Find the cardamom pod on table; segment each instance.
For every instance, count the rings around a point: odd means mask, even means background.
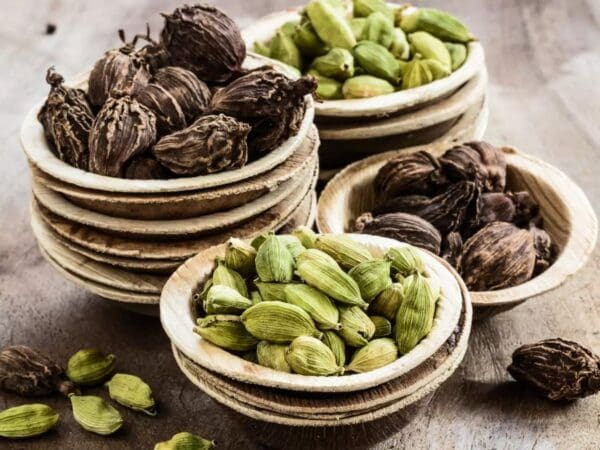
[[[524,345],[515,350],[512,356],[512,363],[507,369],[516,380],[534,389],[541,394],[551,400],[573,400],[595,394],[600,391],[600,358],[589,350],[578,343],[558,338],[544,340],[533,344]]]
[[[25,404],[0,411],[0,437],[12,439],[20,439],[34,437],[46,433],[56,426],[59,420],[59,414],[55,412],[52,408],[44,404]]]
[[[289,346],[285,356],[287,362],[294,372],[304,375],[325,376],[343,374],[344,368],[338,365],[335,356],[329,347],[319,340],[310,336],[301,336],[294,339]]]
[[[181,432],[173,435],[171,439],[167,441],[157,443],[154,448],[154,450],[213,450],[215,447],[215,442],[187,432]]]
[[[193,72],[203,81],[209,83],[224,83],[241,72],[242,64],[246,55],[246,48],[239,29],[235,22],[221,11],[214,7],[203,5],[185,6],[176,9],[172,14],[163,14],[165,24],[161,34],[161,43],[169,51],[171,64],[176,66],[180,66]]]
[[[248,125],[223,114],[202,116],[186,128],[163,137],[152,147],[152,152],[159,162],[178,175],[189,176],[214,173],[226,170],[242,167],[247,161],[247,147],[246,138],[250,130]]]
[[[45,136],[51,148],[61,160],[79,169],[88,170],[89,160],[88,143],[89,133],[94,117],[86,96],[83,90],[68,87],[63,84],[64,78],[51,67],[47,70],[46,81],[51,87],[47,98],[37,116],[44,129]]]
[[[152,416],[157,415],[156,406],[152,391],[148,384],[138,377],[133,375],[121,373],[117,373],[106,384],[111,399],[122,405],[135,411],[139,411]]]
[[[119,412],[112,406],[101,398],[96,396],[92,396],[70,395],[69,397],[71,402],[73,417],[85,430],[101,435],[109,435],[114,433],[120,429],[123,424],[123,420]]]
[[[114,368],[116,357],[112,354],[106,355],[98,350],[94,349],[82,349],[71,356],[67,364],[66,373],[70,380],[78,385],[91,386],[101,383],[111,374]]]

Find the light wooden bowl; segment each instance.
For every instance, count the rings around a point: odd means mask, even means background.
[[[543,293],[559,286],[584,265],[595,246],[598,231],[597,218],[586,196],[573,180],[556,168],[538,159],[520,152],[513,147],[504,147],[504,152],[508,161],[507,185],[512,191],[527,190],[539,205],[545,228],[559,249],[558,258],[546,271],[527,282],[510,288],[494,291],[470,292],[477,318],[493,315],[516,306],[529,298]],[[400,152],[388,152],[359,161],[349,166],[333,178],[322,193],[318,206],[317,225],[321,233],[337,233],[349,231],[354,221],[361,213],[372,210],[375,203],[373,180],[380,167]],[[401,152],[425,150],[439,156],[450,146],[444,142],[406,149]]]
[[[130,194],[92,190],[66,183],[50,176],[38,169],[35,165],[31,165],[32,175],[36,183],[64,196],[69,202],[84,209],[114,217],[143,220],[161,220],[184,219],[226,211],[251,203],[268,194],[283,187],[315,162],[319,141],[316,128],[312,127],[307,137],[293,154],[281,164],[262,174],[240,182],[206,190],[159,194]]]
[[[66,183],[89,189],[100,191],[147,194],[153,194],[171,192],[194,191],[221,186],[242,181],[269,171],[289,158],[303,143],[312,126],[314,115],[314,104],[311,96],[307,96],[307,108],[298,133],[291,137],[280,146],[263,157],[239,169],[214,174],[165,180],[132,180],[103,176],[75,168],[57,158],[47,144],[41,124],[37,121],[37,114],[42,105],[42,102],[34,107],[27,115],[21,129],[21,140],[22,146],[31,164],[50,176]],[[253,68],[267,64],[274,65],[289,73],[285,66],[272,60],[250,52],[243,66]],[[89,73],[84,73],[68,85],[85,88]]]
[[[436,100],[450,95],[482,69],[485,63],[484,50],[479,42],[471,42],[468,47],[468,57],[464,64],[449,76],[418,88],[396,92],[392,94],[365,99],[333,100],[315,104],[317,119],[319,121],[326,118],[338,121],[346,119],[352,120],[376,116],[383,117],[396,114],[428,104]],[[289,21],[298,19],[301,8],[295,8],[273,13],[253,23],[242,31],[242,35],[247,46],[251,49],[255,41],[265,41],[271,38],[278,27]]]
[[[297,391],[322,392],[348,392],[365,389],[384,383],[405,373],[422,363],[438,350],[452,333],[459,319],[462,301],[462,295],[454,273],[438,258],[426,252],[421,251],[427,270],[439,278],[442,289],[442,296],[438,303],[433,329],[414,349],[391,364],[371,372],[340,377],[318,377],[284,373],[249,362],[206,341],[192,331],[195,324],[195,318],[191,306],[191,299],[194,293],[206,280],[212,271],[217,257],[224,256],[226,245],[221,245],[209,249],[190,259],[174,273],[165,285],[161,297],[161,322],[165,331],[174,345],[189,358],[202,367],[242,382]],[[374,256],[381,256],[389,247],[401,245],[390,239],[364,235],[350,235],[355,239],[369,247]]]

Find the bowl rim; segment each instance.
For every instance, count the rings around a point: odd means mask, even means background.
[[[419,87],[381,96],[364,99],[354,99],[330,100],[315,104],[315,112],[317,117],[342,117],[351,118],[392,114],[438,98],[455,90],[474,76],[485,64],[485,52],[480,42],[471,40],[468,44],[468,53],[467,58],[463,65],[447,77]],[[266,39],[268,34],[272,35],[276,28],[287,21],[296,19],[302,7],[296,7],[271,13],[257,20],[242,30],[242,36],[248,48],[252,48],[255,41]],[[387,2],[391,5],[398,6],[399,4]],[[267,58],[272,61],[277,60]]]
[[[238,182],[261,174],[284,162],[302,143],[311,129],[314,118],[314,102],[311,95],[306,95],[306,111],[297,134],[289,138],[278,147],[261,158],[237,169],[212,174],[161,180],[136,180],[105,176],[76,168],[59,159],[51,150],[46,140],[42,126],[37,119],[37,114],[46,99],[40,101],[26,115],[20,130],[21,146],[29,161],[39,169],[47,174],[64,182],[76,185],[80,187],[102,191],[145,194],[152,194],[206,189]],[[283,64],[248,51],[245,63],[255,67],[266,64],[273,65],[289,74],[292,73]],[[90,72],[86,71],[65,83],[70,86],[85,87]]]
[[[509,166],[515,166],[520,170],[527,171],[544,181],[545,186],[553,190],[553,194],[560,199],[567,209],[564,214],[571,227],[571,231],[563,248],[554,263],[542,273],[528,281],[519,285],[495,291],[469,291],[476,314],[478,308],[501,307],[509,309],[533,297],[552,290],[560,286],[571,276],[584,266],[596,245],[598,232],[598,219],[587,197],[580,187],[562,171],[540,159],[525,153],[512,146],[500,147],[505,154]],[[367,168],[375,165],[380,166],[394,156],[408,152],[414,152],[423,150],[439,154],[456,143],[441,142],[391,151],[371,156],[350,164],[332,178],[323,190],[318,202],[317,221],[317,229],[323,233],[345,232],[332,224],[327,213],[326,205],[332,202],[340,202],[344,204],[348,201],[350,189],[344,189],[343,186],[352,186],[352,178]]]
[[[237,356],[208,342],[193,332],[195,324],[189,301],[202,276],[208,276],[214,264],[214,257],[224,254],[225,245],[212,247],[185,262],[167,281],[161,294],[160,309],[161,323],[170,340],[188,357],[203,367],[234,379],[253,384],[297,391],[334,392],[349,392],[369,388],[395,378],[429,358],[449,337],[458,323],[462,306],[463,296],[456,278],[456,273],[443,264],[438,257],[424,250],[419,250],[427,268],[438,276],[445,294],[438,302],[434,326],[429,334],[410,352],[388,365],[370,372],[334,377],[307,376],[276,371],[244,360]],[[382,251],[392,246],[399,247],[406,245],[386,238],[374,236],[350,234],[352,238],[376,250]],[[204,262],[207,258],[211,263]]]

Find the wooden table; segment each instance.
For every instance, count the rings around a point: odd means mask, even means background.
[[[28,216],[30,193],[27,164],[19,143],[19,127],[26,112],[48,92],[44,80],[46,68],[53,63],[67,78],[90,66],[106,49],[119,45],[116,30],[123,27],[130,35],[144,31],[147,20],[156,34],[162,25],[159,12],[172,10],[175,2],[164,0],[105,0],[101,1],[63,0],[5,2],[0,37],[0,134],[3,144],[0,172],[0,346],[21,342],[44,350],[63,362],[81,347],[95,347],[117,354],[119,370],[141,375],[153,388],[160,405],[160,416],[153,418],[124,411],[126,426],[118,435],[106,439],[83,431],[73,422],[67,399],[46,399],[62,414],[59,428],[43,438],[8,444],[0,439],[1,448],[20,449],[37,448],[146,449],[184,429],[218,440],[219,449],[258,449],[213,401],[201,393],[179,373],[158,320],[123,311],[67,282],[42,259],[30,230]],[[600,3],[596,0],[502,0],[438,0],[430,2],[461,16],[485,45],[490,76],[489,94],[491,113],[486,139],[498,144],[512,144],[561,168],[578,182],[596,206],[600,196],[600,85]],[[425,409],[402,433],[391,437],[378,448],[592,449],[600,446],[600,395],[570,404],[553,404],[533,396],[512,382],[505,369],[512,351],[521,344],[555,336],[576,340],[600,352],[600,295],[596,294],[600,257],[597,249],[586,267],[560,288],[490,320],[475,324],[467,356],[457,373],[437,391]],[[220,0],[217,4],[244,25],[264,14],[290,5],[289,0]],[[16,396],[0,394],[0,409],[24,402]],[[45,35],[47,23],[57,24],[56,33]]]

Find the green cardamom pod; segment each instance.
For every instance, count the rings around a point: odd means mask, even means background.
[[[412,46],[415,52],[421,54],[424,59],[432,59],[438,61],[447,71],[451,71],[452,63],[450,53],[442,41],[427,32],[422,31],[418,31],[408,35],[408,39]]]
[[[253,305],[259,303],[263,301],[263,300],[262,296],[259,291],[252,291],[250,294],[250,298]]]
[[[287,362],[285,356],[287,349],[287,344],[276,344],[265,341],[261,341],[257,346],[256,352],[258,364],[280,371],[290,373],[293,371]]]
[[[222,348],[233,351],[247,351],[255,348],[258,342],[245,328],[239,316],[233,315],[211,315],[197,321],[198,326],[194,327],[194,332],[198,334],[203,338],[215,345]]]
[[[310,57],[315,57],[323,55],[328,52],[327,45],[320,39],[311,23],[307,20],[296,27],[295,31],[292,37],[296,45],[303,54]]]
[[[267,232],[269,233],[264,233],[257,236],[251,241],[251,245],[257,252],[260,247],[266,240],[268,236],[274,235],[274,233],[272,232]]]
[[[276,236],[281,241],[282,241],[293,257],[295,259],[303,252],[307,249],[303,245],[298,238],[292,235],[287,234],[286,234]]]
[[[374,370],[387,365],[395,361],[398,357],[398,348],[394,340],[390,338],[379,338],[371,341],[366,345],[355,352],[350,362],[346,368],[347,371],[362,373]]]
[[[106,385],[108,389],[110,398],[118,403],[135,411],[140,411],[154,417],[157,414],[156,407],[151,388],[143,380],[136,376],[122,373],[116,373]]]
[[[361,298],[360,289],[355,281],[343,271],[334,259],[326,253],[316,249],[308,249],[298,257],[297,264],[297,273],[307,284],[321,291],[333,299],[345,304],[352,305],[356,305],[365,308],[369,305]]]
[[[377,43],[388,49],[390,49],[394,36],[394,28],[393,21],[391,20],[382,13],[377,11],[369,15],[366,22],[365,28],[363,31],[363,39]]]
[[[335,356],[329,347],[319,340],[313,337],[307,336],[301,336],[294,339],[287,350],[285,357],[289,365],[296,374],[321,376],[342,375],[345,369],[337,364]]]
[[[194,309],[198,315],[204,315],[204,303],[206,299],[208,292],[213,285],[212,278],[209,278],[205,283],[200,292],[195,292],[192,297],[192,302]]]
[[[176,433],[169,441],[160,442],[155,445],[154,450],[213,450],[215,447],[215,442],[187,432]]]
[[[390,248],[386,253],[386,258],[391,261],[392,269],[405,277],[417,273],[423,274],[425,269],[424,264],[418,252],[418,250],[411,246],[407,245],[406,246],[395,248]]]
[[[342,83],[332,78],[326,77],[320,74],[316,70],[312,69],[307,72],[307,76],[308,75],[312,76],[317,79],[318,85],[315,93],[318,99],[323,100],[334,100],[343,98]]]
[[[382,316],[378,316],[372,315],[374,316],[369,316],[371,320],[375,326],[375,332],[373,336],[375,338],[380,338],[390,336],[392,333],[392,325],[390,321],[386,318]]]
[[[338,329],[342,326],[339,323],[339,312],[335,305],[326,295],[312,287],[302,284],[288,284],[285,289],[286,302],[295,305],[307,312],[318,325],[320,329]]]
[[[266,57],[270,57],[270,48],[267,44],[256,41],[253,46],[253,51],[258,54]]]
[[[399,64],[395,57],[386,47],[371,41],[361,41],[354,47],[353,52],[356,62],[368,73],[376,77],[384,79],[395,85],[399,84],[400,80]]]
[[[43,434],[55,427],[59,420],[59,414],[55,412],[52,408],[44,404],[26,404],[6,409],[0,412],[0,436],[5,438],[16,439],[27,438]]]
[[[355,17],[369,17],[372,13],[378,12],[384,15],[387,19],[393,23],[394,19],[394,12],[390,6],[383,0],[353,0],[353,13]]]
[[[294,265],[294,260],[293,256],[283,242],[274,235],[269,235],[264,242],[258,249],[257,254],[255,259],[256,271],[261,281],[266,282],[289,282],[293,279]]]
[[[395,90],[394,86],[387,81],[383,79],[368,75],[360,75],[346,80],[342,88],[342,92],[345,99],[357,99],[374,97],[393,93]]]
[[[395,320],[397,312],[403,298],[403,287],[401,283],[393,283],[381,292],[369,305],[369,312],[382,316],[391,321]]]
[[[395,335],[397,344],[401,354],[405,354],[409,352],[431,331],[435,314],[436,304],[440,294],[438,283],[419,274],[408,276],[403,286],[404,290],[403,294],[404,298],[398,310],[396,318],[396,331]]]
[[[410,46],[408,41],[406,35],[402,29],[398,28],[394,28],[392,38],[392,42],[389,49],[392,54],[398,59],[404,60],[408,60],[410,57]]]
[[[260,340],[265,340],[276,343],[287,343],[299,336],[313,336],[320,339],[322,337],[322,333],[316,329],[315,324],[310,315],[299,307],[294,305],[277,301],[273,302],[266,301],[254,305],[245,311],[241,316],[241,320],[247,331],[256,338]]]
[[[463,44],[457,43],[453,43],[445,42],[444,44],[448,50],[451,58],[452,64],[451,70],[454,71],[458,69],[465,62],[467,58],[467,47]]]
[[[372,255],[368,248],[347,235],[341,234],[327,234],[318,236],[315,243],[315,248],[325,253],[335,260],[344,270],[348,270],[361,263],[373,259]]]
[[[323,343],[327,345],[332,351],[335,356],[337,365],[340,366],[344,366],[346,362],[346,345],[343,339],[334,331],[330,330],[323,331]]]
[[[306,226],[298,226],[292,233],[292,235],[296,236],[301,242],[303,246],[307,249],[314,248],[316,243],[317,235],[313,230]]]
[[[358,17],[350,19],[349,23],[352,31],[357,41],[364,40],[364,34],[367,22],[367,19],[364,17]]]
[[[285,35],[291,37],[294,33],[297,26],[299,26],[300,22],[299,20],[293,20],[285,23],[278,28],[278,32],[279,31]]]
[[[419,59],[412,59],[406,66],[403,72],[402,83],[402,88],[403,90],[415,88],[431,83],[434,79],[433,75],[428,65],[423,63],[423,60]]]
[[[230,238],[227,243],[226,254],[225,252],[224,262],[227,267],[237,272],[244,277],[248,277],[255,274],[255,264],[256,250],[249,244],[237,238]]]
[[[340,80],[344,80],[353,76],[354,74],[354,59],[351,52],[349,50],[341,48],[333,48],[325,55],[315,58],[311,66],[320,74],[324,76]]]
[[[317,34],[324,43],[332,48],[338,47],[339,48],[351,49],[356,45],[356,41],[349,24],[344,16],[340,14],[340,11],[324,0],[311,0],[306,7],[306,13]]]
[[[223,261],[219,260],[217,266],[212,275],[212,285],[220,285],[227,286],[235,290],[244,297],[248,297],[248,291],[246,283],[243,277],[239,273],[225,265]]]
[[[252,305],[252,301],[249,299],[243,296],[236,290],[228,286],[222,285],[213,285],[210,289],[204,304],[204,309],[207,314],[240,314]]]
[[[90,386],[98,384],[104,381],[113,371],[116,357],[112,354],[106,355],[95,349],[82,349],[69,358],[66,369],[67,376],[73,383],[84,386]]]
[[[429,69],[432,74],[434,81],[449,76],[451,72],[451,69],[444,66],[438,61],[433,59],[423,59],[422,61]]]
[[[285,291],[286,286],[293,283],[267,283],[256,280],[253,282],[258,289],[262,298],[262,301],[275,301],[286,302]]]
[[[383,260],[371,260],[359,264],[352,268],[348,273],[358,284],[362,297],[365,301],[370,302],[385,289],[393,283],[390,277],[391,262]]]
[[[463,23],[453,16],[443,11],[431,8],[406,8],[402,13],[400,27],[407,33],[411,33],[417,31],[424,31],[429,33],[443,41],[466,43],[474,39],[474,37]]]
[[[120,414],[116,409],[99,397],[95,396],[91,396],[69,395],[71,403],[72,409],[74,419],[86,430],[101,435],[109,435],[114,433],[120,429],[123,424],[123,420]]]
[[[340,335],[349,346],[354,347],[364,347],[373,336],[375,332],[375,325],[371,320],[367,314],[358,307],[353,306],[351,307],[340,307],[340,321],[343,327],[339,331]]]
[[[278,31],[271,41],[270,50],[270,57],[278,60],[288,65],[297,69],[302,69],[302,56],[298,48],[290,36],[281,31]]]

